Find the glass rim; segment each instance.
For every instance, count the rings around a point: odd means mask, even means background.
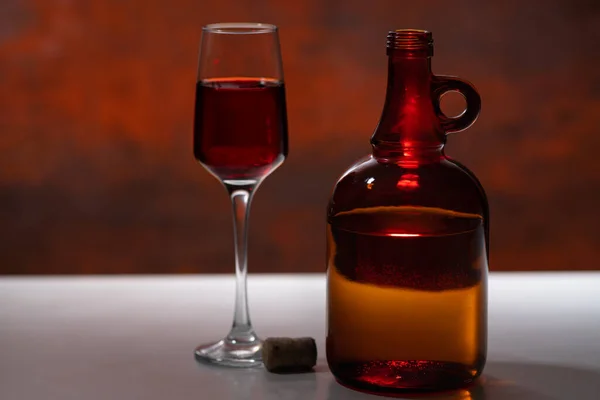
[[[238,23],[215,23],[206,25],[202,27],[203,32],[222,34],[255,34],[272,33],[277,31],[277,26],[272,24],[260,23],[252,23],[240,22]]]

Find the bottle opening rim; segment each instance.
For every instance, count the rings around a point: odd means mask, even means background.
[[[387,45],[388,53],[392,50],[399,50],[418,51],[430,56],[433,54],[433,37],[431,32],[429,31],[417,29],[397,29],[389,32],[387,36]]]

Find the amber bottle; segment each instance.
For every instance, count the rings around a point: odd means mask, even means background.
[[[345,172],[336,184],[328,207],[327,246],[327,359],[332,372],[340,383],[359,390],[386,392],[413,390],[439,390],[465,386],[480,374],[485,364],[487,331],[488,205],[482,186],[470,171],[444,154],[445,135],[468,128],[479,115],[480,97],[471,84],[453,77],[433,75],[431,69],[433,46],[432,33],[416,30],[399,30],[389,32],[387,46],[389,67],[386,100],[380,121],[371,138],[372,154],[358,162]],[[449,91],[457,91],[464,96],[467,106],[463,114],[454,118],[445,116],[439,106],[440,96]]]

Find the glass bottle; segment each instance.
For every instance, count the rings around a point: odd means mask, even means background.
[[[431,69],[433,42],[431,32],[416,30],[397,30],[389,33],[387,42],[388,76],[386,99],[381,118],[371,138],[372,154],[358,162],[345,172],[336,184],[328,206],[327,245],[327,360],[332,372],[340,383],[359,390],[386,392],[413,390],[440,390],[465,386],[481,373],[486,359],[487,324],[488,204],[483,188],[472,172],[444,154],[446,134],[467,129],[476,119],[480,110],[480,97],[472,85],[454,77],[433,75]],[[465,97],[467,108],[461,115],[453,118],[445,116],[440,108],[440,96],[449,91],[457,91]]]

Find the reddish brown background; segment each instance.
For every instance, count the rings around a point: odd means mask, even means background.
[[[195,76],[201,25],[221,21],[263,21],[280,25],[288,96],[291,152],[288,161],[260,188],[252,211],[250,272],[324,271],[324,209],[335,179],[351,162],[369,150],[368,140],[382,108],[386,77],[385,36],[389,29],[407,27],[433,30],[436,41],[435,71],[471,79],[481,92],[485,106],[475,127],[450,139],[448,153],[472,168],[488,191],[492,215],[491,269],[496,270],[596,269],[600,245],[598,205],[600,201],[600,5],[597,0],[478,1],[433,1],[421,2],[342,0],[267,1],[263,0],[128,0],[82,1],[70,0],[3,0],[0,6],[0,273],[233,272],[231,217],[225,190],[192,159],[191,134]]]

